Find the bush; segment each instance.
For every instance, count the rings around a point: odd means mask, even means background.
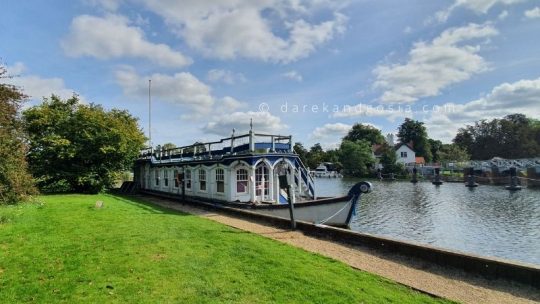
[[[32,177],[27,170],[28,166],[25,157],[27,150],[24,140],[21,124],[18,114],[21,105],[25,99],[25,95],[16,87],[8,84],[0,83],[0,204],[14,204],[26,200],[32,195],[37,193]],[[6,71],[4,67],[0,66],[0,80],[6,77]]]
[[[77,96],[63,100],[54,95],[49,99],[45,99],[43,103],[23,112],[24,124],[30,143],[28,156],[31,171],[38,180],[38,185],[43,192],[67,192],[96,193],[113,186],[118,174],[123,171],[131,169],[134,162],[143,146],[145,138],[137,123],[137,119],[131,116],[128,112],[114,109],[109,111],[98,105],[92,104],[88,105],[80,103]]]

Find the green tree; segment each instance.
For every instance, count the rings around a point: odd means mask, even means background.
[[[423,122],[417,121],[407,118],[406,117],[404,123],[398,128],[398,132],[397,136],[402,143],[412,143],[414,149],[416,153],[416,156],[423,156],[426,162],[432,162],[432,157],[431,148],[429,142],[429,140],[426,129]]]
[[[440,152],[443,146],[443,144],[440,140],[436,140],[429,138],[431,139],[428,139],[432,156],[432,161],[435,162],[440,162]]]
[[[168,150],[176,148],[176,145],[173,143],[172,143],[168,142],[170,143],[166,143],[162,145],[162,149],[164,150]]]
[[[372,167],[376,160],[373,157],[370,142],[366,141],[354,141],[343,140],[340,146],[340,162],[343,166],[343,171],[345,175],[358,177],[362,176],[366,176],[370,173],[369,169]]]
[[[353,125],[353,126],[346,136],[342,140],[353,141],[364,140],[370,143],[371,145],[376,144],[381,144],[385,142],[385,139],[380,130],[372,126],[358,123]]]
[[[398,174],[402,173],[404,171],[404,167],[402,163],[397,163],[397,158],[396,153],[394,148],[389,146],[390,145],[383,145],[379,162],[383,166],[382,171],[383,173],[387,174],[391,173]]]
[[[45,98],[42,104],[33,107],[23,112],[24,123],[30,144],[28,158],[31,170],[38,180],[38,186],[45,191],[70,191],[95,193],[112,186],[117,176],[123,171],[131,169],[132,165],[144,143],[145,138],[137,123],[137,119],[125,111],[115,109],[107,111],[100,106],[93,104],[87,105],[79,103],[77,95],[65,100],[53,95],[50,99]]]
[[[320,163],[324,161],[325,153],[320,144],[321,143],[316,143],[316,144],[312,146],[307,154],[307,166],[311,168],[316,168]]]
[[[470,157],[466,150],[462,148],[455,144],[443,144],[439,152],[439,161],[443,163],[469,161]]]
[[[23,201],[36,192],[32,176],[28,172],[28,166],[25,156],[27,148],[24,142],[24,135],[18,113],[22,104],[25,99],[25,95],[16,87],[8,84],[0,83],[0,204],[14,204]],[[0,66],[0,80],[7,78],[7,72],[4,66]]]
[[[302,143],[298,142],[296,142],[293,147],[294,152],[296,153],[304,164],[307,165],[307,156],[308,152],[305,148]]]

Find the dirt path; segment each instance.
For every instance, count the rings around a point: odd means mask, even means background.
[[[488,280],[456,270],[449,270],[429,263],[389,254],[383,254],[368,248],[344,245],[304,235],[300,232],[287,230],[222,214],[218,211],[210,211],[149,196],[142,196],[144,200],[164,207],[204,217],[235,228],[254,233],[298,247],[341,261],[355,268],[376,274],[427,293],[464,303],[540,303],[540,291],[531,287],[518,284],[503,280]]]

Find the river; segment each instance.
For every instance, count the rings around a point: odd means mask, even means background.
[[[540,265],[540,189],[525,189],[515,192],[508,191],[502,186],[481,185],[476,188],[466,188],[463,183],[446,183],[440,186],[435,186],[428,182],[411,183],[407,181],[384,182],[371,180],[374,189],[371,193],[363,195],[357,210],[357,216],[351,225],[352,230],[404,240],[408,240],[478,255],[495,257]],[[318,196],[336,196],[345,194],[359,179],[316,178],[315,182]]]

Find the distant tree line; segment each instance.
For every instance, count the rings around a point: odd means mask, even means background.
[[[500,119],[484,120],[478,121],[473,125],[468,125],[460,129],[452,142],[458,146],[464,149],[470,154],[472,159],[481,160],[490,159],[494,157],[498,157],[510,159],[527,158],[540,157],[540,120],[526,117],[524,114],[512,114]]]

